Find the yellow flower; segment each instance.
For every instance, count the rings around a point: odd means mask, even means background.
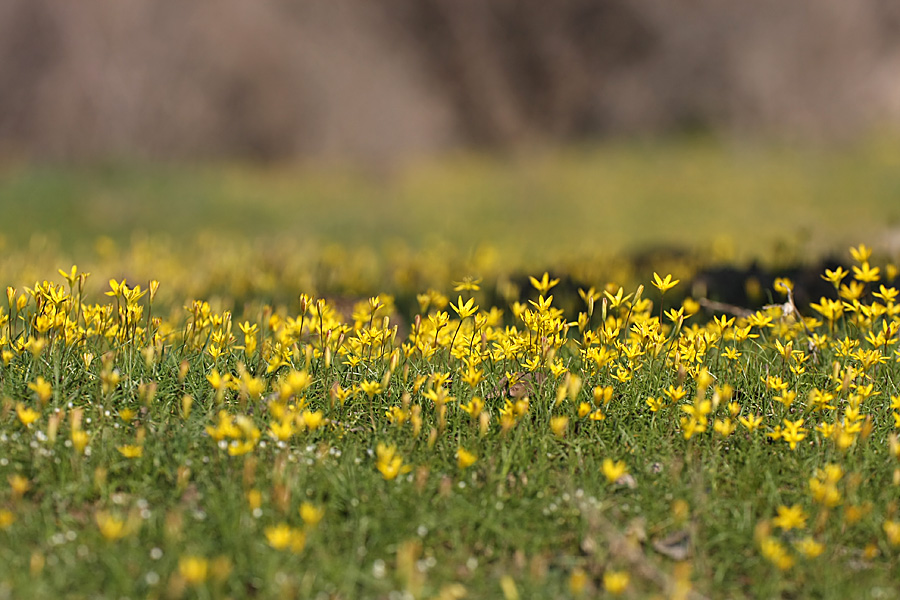
[[[764,557],[775,565],[779,570],[786,570],[791,568],[794,564],[794,560],[783,546],[777,539],[766,536],[761,543],[761,552]]]
[[[721,355],[721,356],[725,358],[730,361],[736,360],[742,356],[742,353],[739,352],[733,347],[728,346]]]
[[[816,541],[810,536],[807,536],[794,543],[795,549],[808,558],[815,558],[819,556],[823,553],[825,548],[824,544]]]
[[[306,544],[306,534],[304,531],[297,529],[292,530],[290,549],[293,553],[297,554],[301,553],[304,549]]]
[[[461,447],[459,447],[457,451],[457,463],[459,468],[463,469],[467,468],[473,464],[477,461],[477,456]]]
[[[227,452],[229,456],[240,456],[252,452],[256,446],[257,441],[254,439],[249,439],[241,441],[234,440],[228,445]]]
[[[34,391],[42,405],[45,405],[52,397],[52,387],[49,382],[45,381],[43,377],[40,376],[33,382],[28,383],[28,388]]]
[[[248,504],[251,510],[254,511],[260,508],[262,503],[262,493],[257,489],[252,489],[247,492],[247,498]]]
[[[773,397],[773,400],[782,403],[786,408],[790,407],[796,398],[797,393],[791,390],[790,390],[783,393],[783,395],[777,395]]]
[[[484,369],[476,369],[473,365],[469,364],[465,373],[462,374],[461,379],[473,389],[474,389],[484,376]]]
[[[857,247],[851,247],[850,250],[851,255],[856,262],[862,263],[867,262],[871,256],[872,252],[871,248],[868,248],[865,244],[861,244]]]
[[[482,399],[478,397],[473,397],[469,403],[459,405],[459,408],[470,415],[473,419],[478,418],[482,411],[484,407],[484,403]]]
[[[666,401],[661,397],[657,398],[655,397],[649,397],[644,401],[652,412],[657,412],[666,406]]]
[[[870,512],[872,507],[871,503],[866,502],[860,505],[850,505],[845,507],[844,514],[844,520],[846,524],[851,525],[858,522]]]
[[[40,413],[30,407],[26,407],[23,403],[19,402],[16,406],[16,412],[21,423],[27,427],[29,426],[40,417]]]
[[[550,419],[550,427],[552,431],[556,437],[561,438],[565,435],[569,422],[568,417],[564,416],[555,416]]]
[[[284,381],[292,395],[298,396],[304,392],[313,382],[313,379],[306,370],[296,371],[298,370],[293,370],[285,377]]]
[[[809,392],[809,399],[815,410],[835,409],[835,407],[830,404],[834,399],[834,395],[827,391],[822,391],[817,388],[815,388]]]
[[[43,337],[35,338],[30,335],[24,344],[24,349],[28,350],[36,359],[40,355],[47,343],[47,339]]]
[[[785,428],[781,433],[781,438],[785,441],[789,443],[791,450],[794,450],[799,442],[805,439],[807,430],[801,427],[805,419],[798,419],[794,421],[785,418],[783,421]]]
[[[668,310],[664,313],[667,319],[668,319],[674,323],[685,320],[684,310],[684,306],[677,309],[677,310],[673,308]]]
[[[482,278],[475,278],[471,276],[465,276],[461,282],[451,282],[454,287],[454,291],[477,291],[481,289],[479,285],[482,281]]]
[[[220,375],[217,369],[213,369],[206,377],[212,388],[218,392],[224,392],[231,380],[231,375],[227,373],[224,376]]]
[[[71,431],[71,437],[72,445],[76,452],[76,453],[81,454],[83,453],[91,437],[84,431],[79,429]]]
[[[841,495],[837,487],[837,483],[843,476],[843,471],[839,464],[828,464],[822,469],[817,469],[815,476],[809,479],[809,487],[811,495],[815,501],[829,507],[837,506],[841,501]]]
[[[178,569],[179,573],[189,585],[198,585],[203,583],[207,579],[209,567],[208,559],[196,556],[188,555],[179,558]]]
[[[305,410],[301,412],[300,419],[301,417],[304,427],[309,431],[313,431],[320,427],[325,421],[323,413],[320,411],[311,411]]]
[[[692,316],[700,311],[701,307],[700,303],[689,296],[683,300],[682,305],[686,314],[686,318]]]
[[[900,522],[892,520],[886,520],[883,524],[883,529],[888,539],[889,543],[893,546],[900,546]]]
[[[620,595],[627,589],[630,579],[628,572],[608,570],[603,574],[603,582],[604,588],[610,595]]]
[[[396,456],[396,448],[393,446],[388,446],[384,444],[378,444],[376,448],[377,461],[375,466],[386,480],[394,480],[399,474],[409,472],[412,467],[403,465],[403,460],[400,456]]]
[[[275,526],[268,527],[263,531],[270,546],[277,550],[284,550],[289,549],[295,553],[301,553],[305,547],[306,539],[306,534],[301,530],[292,528],[285,523],[281,523]]]
[[[864,261],[860,267],[854,266],[852,268],[854,274],[854,278],[858,281],[866,283],[875,282],[880,279],[880,269],[877,267],[872,268],[867,261]]]
[[[807,518],[801,506],[796,504],[789,507],[782,505],[777,508],[778,516],[773,519],[773,524],[785,531],[796,528],[801,529],[805,527]]]
[[[117,446],[118,452],[123,456],[127,458],[137,458],[142,456],[143,452],[142,446],[136,445],[125,445],[121,446]]]
[[[367,381],[360,382],[359,387],[370,399],[382,392],[382,384],[378,381]]]
[[[325,512],[323,508],[319,507],[307,502],[303,502],[299,509],[299,513],[306,526],[313,527],[317,526],[324,516]]]
[[[573,596],[578,597],[583,596],[586,590],[588,581],[588,575],[582,568],[577,568],[572,571],[569,580],[569,589]]]
[[[611,401],[615,391],[612,386],[595,386],[592,392],[593,399],[595,404],[607,404]]]
[[[14,499],[22,497],[31,487],[31,482],[25,477],[17,473],[7,477],[12,491],[12,496]]]
[[[714,423],[714,430],[724,437],[728,437],[734,430],[736,426],[735,425],[730,418],[723,419],[725,420],[717,419]]]
[[[672,403],[677,403],[686,396],[687,392],[680,384],[677,388],[672,385],[670,385],[667,389],[662,392],[668,397]]]
[[[282,421],[270,423],[268,434],[274,439],[280,441],[287,441],[294,434],[293,421],[292,419],[286,419]]]
[[[559,283],[559,279],[550,279],[549,275],[546,271],[540,280],[530,276],[529,279],[533,287],[543,296],[553,287]]]
[[[66,280],[71,288],[75,286],[75,282],[79,280],[80,276],[79,277],[77,266],[72,264],[71,271],[68,273],[59,268],[58,271]],[[85,277],[91,274],[87,273],[82,275]]]
[[[601,409],[597,409],[589,415],[589,419],[595,421],[603,421],[606,417],[604,413],[603,413]]]
[[[95,520],[102,536],[110,541],[114,541],[123,537],[127,534],[126,521],[105,511],[100,511],[95,516]]]
[[[505,600],[519,600],[520,596],[514,580],[510,575],[505,575],[500,578],[500,586]]]
[[[451,308],[459,315],[460,319],[464,319],[476,313],[479,307],[474,304],[474,298],[470,298],[467,302],[463,303],[462,297],[459,295],[457,305],[450,303]]]
[[[271,547],[277,550],[283,550],[290,546],[292,537],[292,529],[287,523],[281,523],[277,525],[265,528],[264,533],[268,543]]]
[[[593,286],[586,290],[579,288],[578,292],[580,296],[587,306],[590,307],[598,300],[602,297],[602,293],[598,292]]]
[[[6,509],[0,509],[0,529],[4,529],[8,528],[11,524],[15,522],[16,518],[14,513]]]
[[[667,274],[663,280],[655,271],[653,274],[653,285],[659,289],[662,294],[676,286],[681,280],[672,280],[671,274]]]
[[[614,462],[611,458],[605,458],[602,463],[602,472],[610,483],[614,483],[624,475],[627,473],[627,465],[622,461],[618,461]]]
[[[610,304],[610,307],[614,309],[618,308],[627,302],[634,294],[630,294],[624,295],[624,289],[621,287],[619,287],[615,295],[612,294],[608,291],[604,290],[604,294],[607,298]]]
[[[894,303],[900,293],[896,288],[886,288],[883,284],[879,286],[879,290],[872,293],[873,296],[878,298],[882,300],[887,304]]]

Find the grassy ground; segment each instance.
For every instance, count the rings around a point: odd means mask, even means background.
[[[500,163],[461,161],[449,167],[425,165],[382,180],[251,168],[7,171],[0,189],[3,205],[11,207],[0,271],[10,287],[0,315],[0,550],[0,597],[596,598],[898,597],[895,582],[900,574],[898,316],[893,266],[861,246],[842,254],[848,273],[835,275],[834,304],[822,300],[800,317],[781,306],[740,318],[705,321],[694,302],[650,273],[683,277],[678,259],[630,271],[614,260],[595,270],[573,253],[645,242],[710,244],[732,234],[731,253],[740,256],[806,225],[837,238],[884,226],[884,216],[898,184],[890,152],[875,145],[855,153],[760,153],[701,146],[631,146]],[[508,264],[545,249],[567,282],[510,280]],[[410,237],[405,246],[384,244],[376,255],[356,242],[377,245],[394,234]],[[715,212],[728,197],[757,202],[754,208]],[[219,231],[190,245],[181,238],[211,227]],[[459,250],[488,237],[497,250]],[[37,230],[60,238],[56,247],[32,237]],[[790,251],[819,246],[813,238]]]
[[[629,143],[504,159],[470,157],[407,165],[389,173],[367,174],[342,168],[215,166],[200,167],[8,168],[0,179],[0,198],[5,214],[0,229],[9,244],[24,244],[35,231],[49,234],[67,248],[102,235],[124,242],[135,232],[190,237],[205,229],[238,236],[312,239],[323,242],[378,245],[397,238],[418,248],[440,239],[466,252],[488,241],[509,253],[537,259],[600,249],[610,253],[652,245],[714,246],[726,257],[749,258],[784,252],[804,253],[840,250],[864,238],[879,246],[900,221],[900,161],[895,144],[875,142],[841,149],[821,149],[731,145],[705,140],[698,141]]]
[[[51,284],[16,294],[2,324],[0,472],[7,484],[0,507],[0,586],[10,597],[279,597],[386,598],[537,597],[895,597],[900,531],[896,501],[899,467],[896,338],[895,304],[860,296],[880,317],[859,310],[801,322],[779,309],[692,328],[689,305],[659,318],[656,290],[641,298],[608,291],[573,316],[559,313],[547,294],[553,282],[537,279],[516,319],[476,306],[482,292],[470,289],[452,304],[434,292],[408,337],[399,339],[386,317],[392,309],[362,302],[345,321],[325,302],[302,300],[299,314],[262,312],[257,319],[233,327],[230,316],[197,302],[177,322],[157,318],[146,290],[114,285],[105,307],[79,303],[81,278],[68,274],[75,286]]]

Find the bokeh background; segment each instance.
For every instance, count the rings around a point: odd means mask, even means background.
[[[844,140],[900,121],[900,6],[888,0],[813,0],[724,3],[711,0],[384,0],[263,0],[200,0],[186,4],[170,0],[91,0],[74,4],[58,0],[7,0],[0,9],[0,132],[7,155],[40,160],[86,161],[114,157],[168,160],[214,158],[262,160],[329,157],[381,164],[463,148],[502,149],[626,136],[715,131],[788,140]]]
[[[119,274],[146,277],[134,255],[146,248],[237,248],[250,260],[278,262],[282,254],[332,249],[340,261],[360,261],[387,248],[393,256],[427,252],[446,258],[451,277],[488,272],[499,261],[532,270],[612,256],[652,254],[672,260],[680,251],[724,263],[816,261],[863,240],[889,259],[900,250],[900,4],[887,0],[761,0],[751,3],[708,0],[259,0],[83,0],[7,0],[0,4],[0,238],[5,255],[23,251],[30,260],[0,263],[5,282],[39,277],[39,270],[119,256]]]

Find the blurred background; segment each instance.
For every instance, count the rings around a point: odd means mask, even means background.
[[[892,257],[900,249],[900,4],[891,0],[760,0],[751,3],[708,0],[289,0],[84,0],[5,0],[0,6],[0,233],[5,250],[28,248],[33,263],[48,248],[65,256],[131,246],[150,235],[189,245],[209,234],[278,245],[287,240],[356,247],[450,248],[471,266],[492,252],[537,269],[565,257],[655,252],[670,257],[672,247],[722,261],[817,259],[863,241]]]
[[[381,164],[463,148],[507,151],[526,145],[576,142],[622,136],[719,132],[791,140],[845,140],[900,123],[900,5],[889,0],[811,0],[728,3],[706,0],[390,0],[375,2],[364,0],[199,0],[187,4],[170,0],[91,0],[75,4],[58,0],[6,0],[0,8],[0,133],[5,154],[17,159],[85,161],[116,157],[164,160],[234,158],[260,161],[325,157]]]

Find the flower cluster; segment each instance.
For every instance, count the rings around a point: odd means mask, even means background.
[[[895,507],[878,494],[867,496],[860,483],[868,478],[900,485],[900,393],[895,384],[900,356],[900,294],[873,264],[869,248],[852,248],[853,266],[823,273],[835,293],[811,304],[811,314],[801,314],[793,300],[791,282],[781,278],[775,288],[787,301],[758,310],[706,315],[691,297],[666,305],[680,280],[653,273],[652,291],[610,283],[579,289],[580,305],[564,305],[553,297],[559,277],[529,277],[532,290],[509,292],[506,304],[494,305],[481,288],[484,278],[468,274],[459,281],[431,287],[417,293],[412,315],[404,316],[395,294],[348,298],[301,294],[293,304],[227,306],[217,297],[176,305],[157,279],[133,286],[125,279],[110,279],[99,304],[90,301],[89,275],[75,267],[60,273],[65,283],[42,281],[21,289],[7,288],[7,307],[0,310],[0,367],[2,440],[28,440],[1,468],[15,482],[0,515],[0,529],[20,527],[24,496],[50,493],[47,482],[88,481],[103,501],[91,505],[93,526],[107,545],[143,538],[176,547],[186,514],[203,512],[190,479],[198,468],[209,468],[239,481],[250,507],[235,518],[239,528],[269,550],[304,557],[321,522],[353,511],[343,504],[334,512],[309,500],[320,496],[312,482],[302,489],[292,484],[301,468],[352,455],[344,487],[363,471],[376,476],[382,494],[407,489],[422,493],[435,478],[437,498],[489,480],[495,489],[520,484],[528,463],[542,455],[613,497],[627,495],[657,471],[643,464],[642,439],[654,440],[689,461],[699,453],[727,461],[732,453],[758,461],[767,453],[791,464],[815,465],[812,474],[782,498],[775,493],[758,512],[754,545],[762,559],[782,573],[829,554],[847,528],[858,530],[868,557],[900,545]],[[164,512],[155,530],[146,524],[148,507],[121,508],[113,500],[109,477],[164,478],[183,501]],[[624,593],[635,581],[613,557],[595,557],[572,573],[572,590],[602,585],[609,594]],[[230,578],[233,564],[188,553],[170,567],[173,585],[201,585]],[[166,460],[182,461],[169,474],[159,467]],[[204,467],[184,457],[201,452]]]

